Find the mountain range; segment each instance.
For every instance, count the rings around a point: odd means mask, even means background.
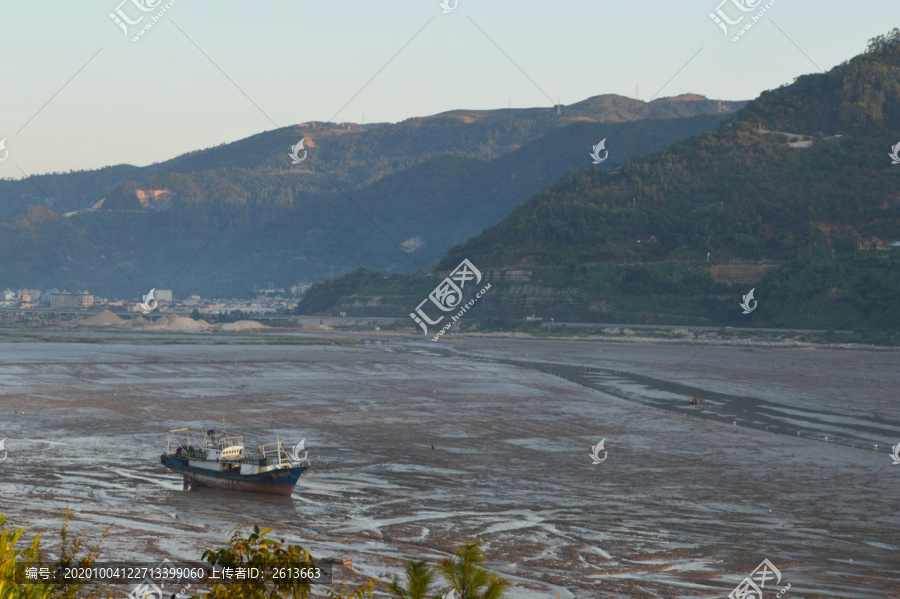
[[[597,169],[610,172],[634,157],[655,153],[677,141],[713,129],[743,106],[743,102],[722,102],[691,95],[645,102],[606,94],[571,105],[548,108],[471,111],[460,110],[388,124],[301,123],[144,167],[121,165],[92,171],[42,175],[0,182],[0,286],[83,289],[111,297],[134,297],[153,287],[174,289],[176,295],[240,296],[270,282],[281,288],[302,281],[315,281],[363,267],[392,272],[424,272],[452,246],[500,222],[527,199],[571,170],[591,165],[590,149],[605,138],[609,156]],[[307,157],[296,165],[288,153],[302,138]]]
[[[900,329],[900,167],[891,155],[900,137],[900,29],[871,40],[866,51],[825,73],[802,75],[791,84],[761,94],[713,130],[683,139],[660,151],[631,159],[616,170],[586,168],[568,173],[512,210],[508,217],[449,250],[432,269],[433,276],[414,279],[370,277],[360,271],[343,281],[314,286],[298,311],[353,311],[406,316],[445,274],[466,258],[490,275],[492,293],[479,303],[481,315],[521,318],[532,312],[591,321],[649,323],[656,322],[790,327]],[[737,302],[753,287],[761,306],[750,315],[740,313]]]

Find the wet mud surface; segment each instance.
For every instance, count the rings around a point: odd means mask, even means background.
[[[467,539],[481,538],[492,566],[514,581],[513,597],[724,597],[766,557],[784,576],[764,597],[790,584],[786,597],[900,597],[899,466],[891,466],[890,445],[900,443],[900,360],[895,353],[798,349],[753,349],[480,339],[351,347],[181,344],[0,343],[0,438],[7,437],[8,458],[0,466],[0,497],[10,525],[25,525],[53,542],[66,507],[74,512],[70,530],[91,541],[111,529],[100,551],[106,561],[197,560],[204,549],[221,546],[238,525],[246,531],[256,522],[275,527],[274,535],[302,545],[318,557],[351,557],[354,566],[335,572],[337,581],[397,573],[404,556],[438,560]],[[203,432],[223,419],[249,445],[306,439],[312,466],[289,498],[199,489],[184,491],[181,479],[158,464],[170,428],[184,425]],[[607,460],[594,466],[589,451],[604,438]]]

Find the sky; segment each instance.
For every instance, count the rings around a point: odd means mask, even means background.
[[[267,0],[253,3],[228,0],[47,0],[36,2],[0,0],[0,140],[7,140],[0,152],[0,178],[95,168],[117,164],[146,165],[269,130],[307,121],[393,122],[455,109],[519,108],[573,103],[595,95],[613,93],[646,100],[690,92],[727,100],[752,99],[765,90],[791,83],[796,76],[828,69],[864,51],[868,39],[900,25],[900,1],[866,0],[865,11],[850,3],[827,0],[653,0],[617,2],[606,0],[515,1],[447,0],[447,13],[437,0],[341,1]],[[718,9],[730,20],[744,19],[726,32],[709,16]],[[768,4],[772,4],[735,43],[731,38]],[[120,26],[109,16],[117,11],[136,24]],[[159,12],[166,11],[134,42],[133,37]],[[735,5],[742,2],[754,10],[745,13]]]

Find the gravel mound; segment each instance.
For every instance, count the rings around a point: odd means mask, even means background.
[[[122,324],[123,320],[119,317],[107,309],[97,315],[81,320],[80,324],[87,326],[109,326]]]
[[[219,330],[226,331],[236,331],[255,330],[272,328],[255,321],[245,320],[241,320],[231,323],[224,323],[215,327]]]
[[[173,330],[206,330],[214,327],[204,320],[195,320],[191,318],[178,316],[173,314],[171,314],[161,317],[154,321],[150,328],[156,329]]]
[[[162,315],[155,319],[138,316],[131,319],[123,319],[107,309],[102,312],[89,318],[77,320],[72,326],[102,327],[119,325],[123,328],[174,331],[197,331],[216,330],[232,332],[267,329],[272,327],[251,320],[243,320],[231,323],[212,325],[204,320],[195,320],[191,318],[172,314]]]

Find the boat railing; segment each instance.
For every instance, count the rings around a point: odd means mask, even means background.
[[[292,466],[298,462],[292,458],[294,457],[284,448],[283,444],[280,440],[275,443],[261,445],[258,447],[263,456],[273,461],[279,466]]]
[[[219,457],[217,461],[229,463],[260,465],[271,465],[271,459],[265,456],[245,454],[238,458],[225,458]],[[177,448],[175,454],[167,453],[171,456],[202,460],[207,459],[207,448],[203,447],[192,447],[184,448]],[[261,464],[262,460],[266,463]]]
[[[242,435],[227,435],[223,433],[221,434],[217,434],[212,437],[212,443],[217,447],[225,447],[237,445],[243,446]]]
[[[167,453],[171,453],[173,446],[173,439],[175,447],[181,447],[185,450],[192,446],[214,447],[223,448],[236,445],[243,446],[242,435],[229,435],[225,433],[216,432],[212,434],[192,432],[188,427],[169,429],[169,437],[167,447]]]
[[[243,447],[242,436],[219,433],[212,435],[205,433],[193,433],[193,441],[191,431],[187,428],[169,429],[169,437],[166,454],[170,456],[179,456],[191,459],[206,459],[208,448],[213,447],[220,448],[237,445]],[[288,467],[298,464],[299,460],[285,449],[283,444],[279,439],[277,442],[258,446],[259,454],[255,455],[247,455],[245,446],[244,453],[240,458],[224,459],[219,456],[219,461],[232,463]]]

